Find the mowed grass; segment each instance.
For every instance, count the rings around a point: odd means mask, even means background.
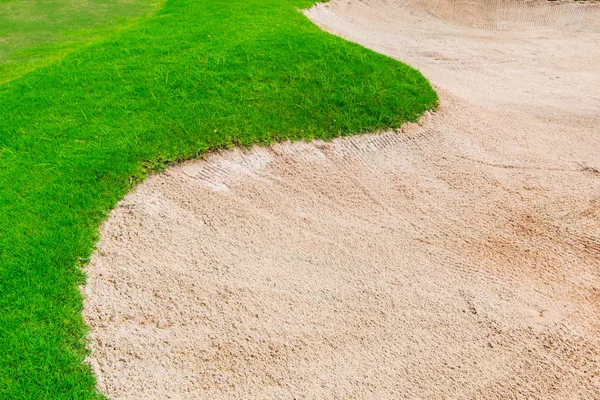
[[[89,366],[84,363],[86,329],[81,317],[82,299],[78,287],[85,281],[81,266],[86,264],[93,250],[99,226],[119,199],[149,172],[159,170],[171,162],[197,157],[210,150],[269,143],[277,140],[325,138],[394,127],[415,119],[438,103],[436,94],[421,74],[403,64],[321,31],[297,10],[313,5],[312,0],[169,0],[154,16],[128,29],[0,86],[0,399],[64,399],[99,398]]]
[[[95,0],[0,0],[0,84],[6,82],[43,65],[58,59],[72,51],[111,33],[116,29],[125,27],[150,14],[158,8],[161,0]]]

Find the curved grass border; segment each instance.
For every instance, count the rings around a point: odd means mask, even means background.
[[[399,126],[405,121],[415,121],[424,111],[436,107],[438,97],[420,73],[403,64],[321,31],[297,10],[313,5],[313,0],[171,0],[154,16],[131,29],[0,87],[0,398],[5,399],[62,399],[99,398],[89,366],[84,363],[86,328],[81,318],[82,300],[78,287],[85,280],[80,268],[92,253],[99,226],[119,199],[140,179],[170,163],[193,158],[214,149],[300,139],[326,138]]]

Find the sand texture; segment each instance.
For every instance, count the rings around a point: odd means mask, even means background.
[[[329,142],[297,143],[208,155],[205,159],[180,165],[147,179],[121,202],[101,229],[101,240],[87,270],[85,317],[90,326],[90,360],[101,391],[114,399],[600,399],[600,40],[597,5],[507,1],[463,1],[335,0],[307,11],[307,16],[326,30],[418,67],[440,91],[440,110],[396,132],[349,137]]]

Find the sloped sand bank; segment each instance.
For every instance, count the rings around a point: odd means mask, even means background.
[[[586,20],[598,8],[572,11],[581,27],[559,23],[507,23],[493,13],[480,25],[446,16],[451,4],[481,14],[480,7],[464,2],[404,2],[389,0],[346,0],[320,4],[306,14],[325,29],[416,66],[439,88],[442,103],[438,112],[398,132],[351,137],[330,142],[298,143],[210,155],[206,159],[181,165],[148,179],[122,201],[102,229],[102,239],[88,269],[85,312],[90,328],[91,361],[101,391],[113,399],[218,398],[485,398],[596,399],[600,390],[600,37]],[[544,4],[527,2],[538,16]],[[559,4],[552,7],[583,7],[578,4]]]

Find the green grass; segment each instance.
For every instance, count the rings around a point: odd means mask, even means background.
[[[415,121],[422,112],[436,106],[437,96],[420,73],[400,63],[320,31],[297,10],[311,6],[312,0],[170,0],[152,17],[109,38],[81,48],[56,61],[0,86],[0,399],[63,399],[100,398],[95,392],[93,375],[85,362],[85,326],[81,319],[82,300],[77,286],[85,280],[80,268],[92,253],[99,226],[119,199],[150,171],[159,170],[170,162],[196,157],[212,149],[263,144],[279,140],[325,138],[398,126],[405,121]]]
[[[72,51],[111,33],[116,29],[125,27],[155,11],[160,4],[160,0],[99,0],[95,1],[85,0],[0,0],[0,85],[27,72],[58,59]]]

